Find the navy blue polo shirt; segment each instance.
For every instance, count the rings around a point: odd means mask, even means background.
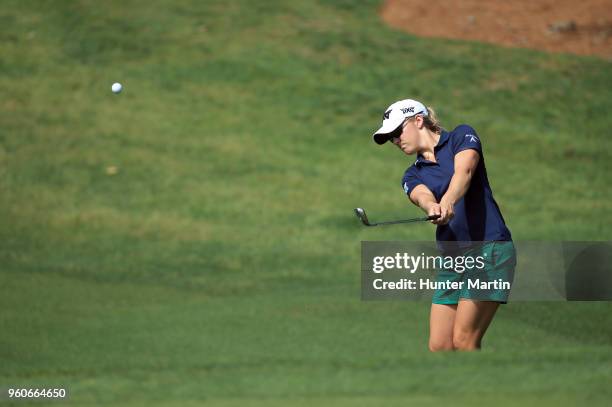
[[[454,172],[454,158],[456,154],[467,149],[474,149],[479,153],[480,159],[467,192],[454,206],[455,216],[447,225],[438,225],[436,232],[436,238],[437,242],[450,241],[472,242],[477,241],[511,241],[511,234],[505,223],[499,207],[494,199],[487,175],[481,142],[475,130],[470,126],[464,124],[457,127],[451,132],[443,131],[434,151],[437,162],[431,162],[426,160],[419,154],[414,164],[406,170],[402,182],[405,193],[409,196],[411,191],[419,184],[423,184],[432,192],[438,203],[447,191]]]

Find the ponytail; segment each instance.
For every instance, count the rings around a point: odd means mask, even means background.
[[[436,114],[435,110],[431,107],[426,107],[427,109],[428,115],[424,117],[423,116],[425,126],[430,130],[436,133],[441,133],[441,126]]]

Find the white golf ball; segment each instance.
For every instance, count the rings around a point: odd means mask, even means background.
[[[111,89],[113,93],[120,93],[122,90],[122,85],[120,83],[116,82],[117,83],[113,83]]]

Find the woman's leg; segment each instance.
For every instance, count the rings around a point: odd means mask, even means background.
[[[431,352],[442,351],[454,350],[453,341],[453,330],[457,308],[457,304],[432,304],[430,316],[430,327],[429,348]]]
[[[478,301],[465,299],[461,299],[457,305],[453,331],[452,336],[453,347],[457,350],[475,350],[480,349],[482,339],[499,306],[499,302],[487,301]]]

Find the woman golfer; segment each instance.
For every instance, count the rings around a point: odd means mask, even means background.
[[[434,293],[431,307],[429,347],[430,351],[455,350],[474,350],[480,348],[482,339],[500,303],[507,302],[516,263],[516,256],[510,232],[495,201],[488,181],[481,141],[473,128],[467,125],[461,125],[449,132],[441,128],[432,109],[415,100],[407,99],[394,103],[386,109],[381,127],[372,137],[378,145],[390,141],[407,155],[416,154],[416,162],[405,171],[402,182],[402,186],[410,201],[421,208],[429,215],[440,215],[438,219],[431,221],[437,225],[436,240],[443,256],[449,255],[456,259],[469,256],[480,260],[461,272],[456,269],[437,270],[436,282],[444,282]]]

